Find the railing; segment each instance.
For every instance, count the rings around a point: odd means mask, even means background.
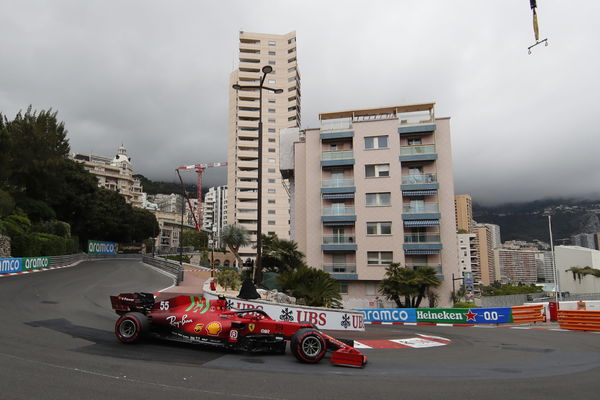
[[[409,146],[401,147],[400,150],[400,155],[403,156],[411,155],[428,154],[432,154],[436,152],[436,146],[434,145],[418,145],[414,146]]]
[[[327,151],[322,153],[321,159],[322,161],[337,160],[342,160],[351,159],[355,156],[353,156],[353,151],[351,150],[349,151]]]
[[[353,236],[329,235],[324,235],[323,238],[323,244],[354,244],[355,242],[355,237]]]
[[[425,203],[427,204],[415,205],[407,205],[403,206],[403,213],[407,214],[428,213],[438,213],[439,211],[439,204],[437,203]]]
[[[352,129],[352,118],[340,118],[338,119],[329,119],[321,121],[321,131],[332,131],[337,130]]]
[[[436,264],[418,263],[419,264],[411,263],[407,263],[406,266],[408,268],[416,269],[424,267],[428,267],[432,268],[438,273],[442,273],[442,267],[440,264]]]
[[[414,112],[410,112],[398,113],[398,118],[401,125],[428,123],[433,122],[434,118],[433,117],[433,113],[429,111],[416,111]]]
[[[356,273],[356,265],[354,264],[324,264],[323,266],[323,270],[328,273]]]
[[[335,179],[323,180],[322,183],[322,187],[327,188],[349,187],[354,185],[354,181],[352,177],[347,179]]]
[[[437,175],[435,174],[419,174],[417,175],[410,175],[402,176],[402,184],[411,184],[432,183],[437,183]]]
[[[344,216],[355,215],[355,208],[353,207],[344,207],[342,208],[332,207],[330,208],[323,208],[323,212],[322,215],[325,216]]]
[[[438,234],[408,234],[404,236],[404,239],[405,243],[439,243],[440,241],[440,235]]]
[[[177,286],[183,279],[183,268],[178,262],[170,260],[158,258],[152,258],[154,257],[144,255],[142,258],[142,261],[147,264],[154,266],[171,274],[175,275]]]

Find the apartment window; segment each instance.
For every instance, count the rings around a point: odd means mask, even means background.
[[[295,65],[294,67],[288,68],[288,73],[290,72],[294,72],[296,69]]]
[[[289,78],[288,77],[288,82],[294,82],[296,79],[296,77],[294,76]]]
[[[365,144],[365,149],[381,149],[388,148],[388,136],[386,135],[384,136],[374,136],[366,137],[364,138]]]
[[[274,119],[268,119],[268,123],[276,123],[276,120]],[[270,110],[269,112],[271,112]],[[273,112],[275,112],[274,110]]]
[[[275,210],[268,210],[268,214],[275,214]]]
[[[268,235],[274,235],[277,234],[273,231],[268,231]]]
[[[376,295],[377,293],[376,294],[377,285],[374,283],[366,283],[365,288],[365,294],[368,295]]]
[[[276,42],[274,41],[268,41],[268,45],[271,46],[275,46],[276,44]]]
[[[391,227],[392,223],[390,222],[367,222],[367,235],[390,235],[391,233]]]
[[[271,163],[275,163],[275,159],[273,158],[268,158],[268,162]]]
[[[276,140],[275,138],[268,138],[268,142],[274,143]]]
[[[268,204],[275,204],[276,201],[273,199],[268,199]]]
[[[268,191],[268,193],[273,194],[277,193],[276,192],[276,190],[272,188],[269,188]]]
[[[273,79],[269,79],[268,82],[270,84],[275,84],[276,82],[277,81]]]
[[[339,282],[339,293],[347,295],[348,293],[348,283],[344,282]]]
[[[276,149],[274,148],[269,148],[268,151],[270,153],[275,153],[276,151]]]
[[[268,132],[271,133],[276,133],[276,129],[274,128],[268,128]]]
[[[409,146],[417,145],[421,145],[422,143],[421,138],[408,138],[407,141]]]
[[[393,252],[389,251],[375,251],[371,252],[367,252],[367,265],[388,265],[392,263]]]
[[[275,169],[273,168],[268,168],[268,173],[275,173]]]
[[[273,178],[269,178],[268,181],[268,183],[273,183],[274,184],[275,183],[275,179]]]
[[[369,206],[390,206],[391,202],[391,196],[390,192],[382,192],[380,193],[367,193],[366,196],[366,205]]]
[[[268,220],[268,225],[275,225],[275,220]]]
[[[274,51],[269,51],[268,54],[270,56],[275,56],[276,54],[276,52]]]
[[[268,102],[271,103],[276,103],[276,99],[268,99]]]
[[[269,60],[268,63],[270,65],[276,65],[276,61],[272,60]]]
[[[374,164],[372,165],[365,165],[365,175],[367,178],[380,177],[389,177],[389,164]]]

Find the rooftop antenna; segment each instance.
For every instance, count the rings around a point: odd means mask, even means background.
[[[533,25],[534,35],[536,42],[536,43],[528,47],[528,54],[532,54],[532,53],[531,49],[536,46],[544,42],[545,46],[548,46],[548,39],[546,38],[542,40],[539,40],[539,29],[536,10],[537,7],[536,0],[530,0],[530,6],[532,10],[533,18]]]

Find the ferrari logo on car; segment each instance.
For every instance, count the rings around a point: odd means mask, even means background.
[[[200,333],[202,329],[204,326],[204,324],[200,323],[198,323],[194,328],[194,332],[199,333]]]
[[[251,332],[253,332],[255,328],[255,324],[251,323],[249,324],[248,325],[248,330]]]

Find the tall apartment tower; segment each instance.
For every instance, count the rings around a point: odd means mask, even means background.
[[[378,304],[383,299],[377,288],[390,263],[396,262],[407,268],[430,266],[436,270],[443,283],[438,290],[440,305],[448,305],[452,284],[451,274],[458,272],[457,236],[455,223],[454,194],[449,118],[434,118],[434,103],[357,110],[320,114],[321,129],[308,129],[302,133],[291,128],[282,133],[282,146],[290,142],[286,135],[297,135],[291,150],[282,148],[282,174],[290,179],[290,191],[292,195],[292,225],[299,250],[305,254],[307,264],[325,271],[340,282],[345,307],[368,307]]]
[[[482,280],[478,283],[488,286],[495,281],[501,280],[500,272],[500,268],[496,266],[494,254],[494,243],[491,229],[484,224],[475,224],[474,231],[477,237],[477,241],[476,245],[479,258],[479,271],[474,271],[474,276],[480,276]]]
[[[472,200],[471,195],[467,194],[461,194],[455,196],[456,224],[457,232],[472,233],[474,224],[473,217],[472,204]]]
[[[203,203],[202,224],[203,229],[213,232],[213,238],[215,241],[215,247],[219,248],[224,246],[223,245],[220,238],[222,229],[227,223],[227,186],[220,186],[216,187],[210,187],[207,193],[205,194]]]
[[[279,133],[281,129],[300,126],[300,77],[296,56],[296,32],[279,35],[243,32],[239,33],[239,67],[230,74],[228,159],[228,211],[227,218],[228,224],[242,225],[252,233],[252,241],[256,241],[257,222],[258,154],[259,91],[241,90],[237,91],[231,88],[232,84],[249,85],[258,85],[262,76],[261,68],[269,64],[274,70],[267,75],[264,85],[276,89],[283,89],[283,93],[275,94],[263,89],[262,113],[263,125],[262,173],[262,234],[277,234],[279,238],[290,239],[290,225],[289,196],[279,170]],[[255,249],[248,247],[240,250],[243,257],[251,257],[256,255]]]

